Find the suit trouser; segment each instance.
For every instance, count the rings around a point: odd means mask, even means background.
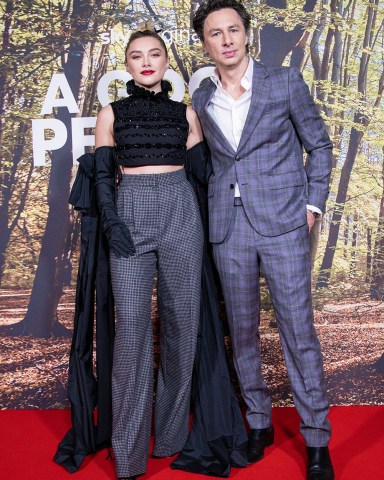
[[[311,294],[311,273],[308,225],[304,225],[294,231],[275,237],[263,237],[252,228],[242,206],[234,206],[234,214],[229,232],[223,243],[213,245],[213,254],[220,276],[232,339],[234,362],[244,400],[247,406],[247,418],[250,428],[267,428],[271,423],[271,400],[268,388],[262,376],[260,352],[260,290],[259,273],[261,269],[268,285],[277,321],[279,333],[292,390],[294,403],[301,418],[300,430],[308,446],[327,446],[330,438],[331,428],[327,415],[330,408],[324,385],[322,356],[314,324]]]
[[[145,472],[149,452],[152,416],[153,390],[153,343],[151,313],[151,304],[154,276],[157,269],[157,303],[160,326],[160,365],[158,373],[154,423],[154,455],[166,456],[182,450],[188,434],[191,381],[200,309],[200,298],[203,234],[200,216],[194,192],[186,179],[184,169],[172,173],[141,175],[124,175],[119,189],[117,203],[118,215],[128,224],[136,249],[135,256],[128,258],[117,258],[111,253],[111,270],[113,291],[117,313],[112,376],[112,404],[113,412],[112,445],[115,452],[117,477],[132,476]]]

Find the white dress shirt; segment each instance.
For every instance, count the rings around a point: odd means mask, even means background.
[[[222,85],[216,69],[210,77],[217,87],[215,92],[208,107],[208,111],[220,127],[220,129],[236,153],[238,147],[249,109],[251,100],[252,92],[253,61],[249,61],[247,69],[241,80],[241,86],[246,90],[239,98],[235,99],[224,89]],[[236,181],[234,197],[240,197],[240,190]]]
[[[240,97],[236,99],[223,88],[216,68],[210,78],[216,86],[215,92],[208,107],[208,111],[215,121],[235,152],[236,152],[238,147],[249,109],[252,95],[253,61],[249,58],[248,66],[240,82],[245,91]],[[316,207],[311,205],[307,205],[308,210],[321,214],[321,210]],[[240,198],[240,190],[236,181],[234,196]]]

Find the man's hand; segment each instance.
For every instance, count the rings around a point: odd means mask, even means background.
[[[309,231],[310,232],[315,222],[316,218],[315,214],[311,211],[307,209],[307,220]]]

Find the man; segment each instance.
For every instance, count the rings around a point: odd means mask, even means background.
[[[247,420],[249,424],[248,459],[250,464],[263,458],[265,448],[273,443],[274,431],[271,422],[271,399],[261,372],[259,324],[260,320],[260,293],[259,274],[261,270],[268,284],[273,303],[295,404],[301,418],[300,430],[306,443],[308,459],[307,480],[327,480],[335,478],[328,448],[331,430],[328,418],[329,405],[324,386],[322,358],[313,320],[309,234],[316,218],[325,208],[332,162],[332,145],[306,85],[298,69],[282,67],[265,67],[247,56],[250,18],[243,5],[234,0],[210,0],[200,5],[195,14],[193,24],[205,50],[217,66],[210,79],[206,79],[193,95],[193,106],[197,113],[211,151],[213,171],[208,184],[209,214],[209,233],[216,265],[220,275],[231,333],[235,365],[243,397],[247,406]],[[308,155],[304,168],[303,147]]]

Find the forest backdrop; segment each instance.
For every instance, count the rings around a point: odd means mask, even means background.
[[[154,23],[169,46],[172,66],[167,78],[173,82],[175,98],[190,103],[189,89],[196,87],[211,65],[193,31],[191,20],[199,0],[132,0],[122,1],[75,0],[0,1],[0,340],[0,408],[54,408],[66,406],[66,378],[74,309],[74,297],[79,249],[79,217],[66,202],[76,173],[76,157],[92,148],[94,120],[101,106],[122,96],[126,79],[124,71],[124,46],[129,33],[147,20]],[[321,111],[334,144],[334,166],[327,212],[312,233],[313,283],[316,327],[322,344],[328,389],[333,404],[383,404],[384,277],[384,65],[384,0],[265,0],[245,2],[252,15],[251,55],[267,65],[292,65],[301,70]],[[290,405],[292,401],[268,293],[265,288],[261,327],[265,377],[271,388],[275,405]]]

